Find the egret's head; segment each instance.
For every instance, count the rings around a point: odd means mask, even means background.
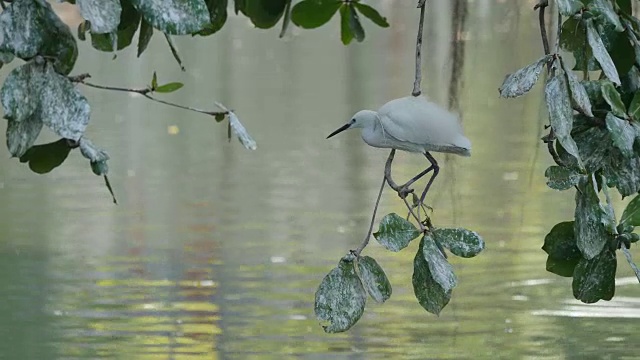
[[[355,128],[364,128],[369,126],[373,126],[374,122],[377,118],[377,114],[375,111],[367,110],[361,110],[354,115],[349,122],[344,125],[333,132],[327,137],[327,139],[345,130]]]

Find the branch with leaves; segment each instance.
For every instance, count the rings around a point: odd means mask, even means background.
[[[640,224],[640,196],[636,196],[627,206],[618,223],[610,200],[609,189],[614,188],[623,198],[640,192],[640,67],[640,45],[637,40],[640,35],[640,21],[633,16],[631,3],[627,1],[599,0],[572,0],[556,1],[559,11],[557,43],[552,54],[545,28],[545,8],[550,5],[547,0],[543,0],[534,8],[539,11],[540,29],[545,55],[533,63],[507,76],[500,89],[500,96],[508,98],[522,96],[535,85],[545,64],[550,72],[544,88],[546,104],[549,111],[549,134],[543,138],[556,165],[546,169],[547,185],[557,190],[575,189],[576,202],[574,220],[556,224],[547,235],[542,249],[548,254],[546,269],[554,274],[573,278],[573,297],[586,303],[612,299],[615,293],[616,251],[621,249],[640,282],[640,272],[632,260],[628,248],[640,239],[633,231]],[[560,49],[572,53],[576,61],[572,68],[561,55]],[[599,80],[589,80],[589,73],[593,71],[601,71]],[[582,72],[584,78],[580,80],[574,71]],[[606,201],[599,200],[602,192]]]

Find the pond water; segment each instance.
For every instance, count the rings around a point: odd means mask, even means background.
[[[92,119],[87,136],[110,152],[110,179],[120,203],[114,206],[104,185],[76,150],[61,168],[40,177],[14,159],[0,155],[0,358],[5,359],[522,359],[640,359],[640,289],[624,259],[620,257],[615,300],[586,306],[572,299],[571,281],[546,272],[542,240],[553,224],[573,218],[573,193],[548,190],[542,174],[551,161],[538,142],[546,116],[539,84],[528,96],[513,100],[499,99],[497,90],[505,74],[536,60],[542,53],[533,1],[469,1],[463,31],[451,22],[454,1],[430,1],[425,30],[424,91],[430,98],[447,106],[451,94],[473,146],[472,158],[436,156],[444,168],[430,195],[435,226],[464,226],[482,234],[487,249],[475,259],[451,259],[460,282],[439,318],[426,312],[415,301],[411,284],[412,262],[418,241],[400,253],[389,253],[374,241],[365,251],[383,266],[395,289],[392,298],[382,306],[369,300],[363,319],[346,334],[325,334],[313,315],[314,292],[321,279],[347,251],[357,246],[366,232],[387,152],[365,146],[356,130],[325,141],[325,136],[348,120],[357,109],[378,107],[389,99],[408,95],[412,89],[417,18],[414,1],[371,1],[388,17],[392,27],[382,30],[365,20],[366,41],[345,48],[340,42],[338,19],[313,32],[294,29],[283,39],[278,39],[278,29],[267,31],[252,29],[246,18],[232,16],[222,32],[209,38],[176,38],[187,72],[180,71],[162,37],[156,35],[146,53],[137,60],[134,47],[118,54],[116,60],[82,42],[75,74],[89,72],[93,82],[110,86],[145,87],[155,69],[161,82],[182,81],[186,87],[163,99],[215,111],[214,100],[233,108],[259,145],[257,151],[247,151],[236,141],[227,142],[227,127],[204,115],[179,110],[122,93],[82,88],[92,104]],[[422,156],[398,153],[394,169],[397,179],[409,178],[427,166]],[[403,203],[388,190],[383,197],[379,214],[404,213]],[[77,16],[60,6],[67,22],[77,25]]]

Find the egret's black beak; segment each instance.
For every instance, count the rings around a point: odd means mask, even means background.
[[[327,139],[332,137],[345,130],[349,129],[351,125],[351,123],[347,123],[330,134],[327,138]]]

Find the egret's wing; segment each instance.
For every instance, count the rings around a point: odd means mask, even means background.
[[[381,107],[378,112],[384,133],[400,141],[404,141],[419,145],[450,146],[469,148],[468,140],[463,136],[461,127],[455,115],[434,103],[427,101],[423,96],[417,97],[409,96],[390,101]]]

